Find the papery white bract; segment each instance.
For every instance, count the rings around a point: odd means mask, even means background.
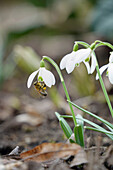
[[[107,75],[111,84],[113,84],[113,52],[111,52],[111,54],[109,58],[109,63],[103,66],[99,69],[101,76],[106,69],[107,69]],[[99,79],[98,72],[96,75],[96,80],[98,80]]]
[[[50,87],[55,84],[55,78],[53,74],[54,73],[52,73],[48,70],[44,68],[46,67],[40,67],[40,68],[32,73],[29,77],[27,83],[27,87],[30,88],[33,81],[36,75],[38,74],[37,80],[39,77],[42,77],[43,80],[48,87]]]
[[[92,50],[89,48],[85,49],[81,49],[75,52],[76,51],[72,51],[72,52],[68,54],[63,57],[60,63],[60,68],[62,69],[66,68],[66,70],[68,74],[72,72],[74,70],[75,66],[81,63],[81,62],[85,62],[84,63],[86,66],[88,73],[88,74],[92,74],[94,72],[96,65],[96,60],[95,55],[94,55]],[[91,57],[91,68],[88,61],[84,61],[87,59],[90,59]]]

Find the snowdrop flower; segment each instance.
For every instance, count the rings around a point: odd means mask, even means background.
[[[47,86],[50,87],[55,84],[55,78],[53,74],[54,73],[52,73],[44,67],[44,61],[41,60],[40,64],[40,68],[32,73],[29,77],[27,83],[27,87],[30,88],[33,81],[36,75],[38,74],[37,79],[39,80],[40,78],[42,82],[43,80]]]
[[[111,84],[113,84],[113,52],[111,52],[111,54],[109,58],[109,63],[103,66],[99,69],[100,71],[101,76],[106,69],[107,69],[107,73],[106,71],[107,74],[106,74],[108,77]],[[99,79],[98,72],[96,75],[96,80],[98,80]]]
[[[96,65],[96,59],[91,48],[86,48],[88,49],[81,49],[77,51],[72,51],[72,52],[68,54],[63,57],[60,63],[60,68],[62,69],[66,68],[66,70],[68,74],[72,72],[74,70],[75,66],[78,66],[81,62],[85,62],[84,63],[86,66],[88,73],[88,74],[92,74],[94,72]],[[90,68],[89,61],[91,57],[91,66]]]

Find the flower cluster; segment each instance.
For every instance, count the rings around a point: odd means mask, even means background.
[[[68,54],[63,57],[60,63],[60,68],[62,69],[66,68],[66,70],[68,74],[72,72],[76,66],[78,66],[82,61],[85,64],[88,72],[88,74],[92,74],[94,72],[96,65],[96,59],[94,53],[93,55],[93,50],[90,49],[92,48],[88,48],[86,49],[81,49],[77,51],[72,51],[72,52]],[[91,68],[89,62],[90,60],[91,57]]]
[[[65,68],[68,74],[69,74],[73,71],[75,67],[80,65],[80,64],[82,61],[85,65],[87,69],[88,73],[88,74],[92,74],[95,70],[97,64],[96,59],[94,52],[91,48],[86,48],[88,49],[81,49],[77,51],[72,51],[72,52],[68,54],[63,57],[60,63],[60,68],[63,69]],[[101,76],[103,72],[107,69],[106,75],[107,75],[111,84],[113,84],[113,53],[112,51],[109,59],[109,63],[103,66],[99,69]],[[96,79],[97,81],[99,78],[98,74],[97,72]],[[89,62],[91,58],[91,67],[89,63]]]
[[[55,84],[55,78],[52,72],[51,72],[45,68],[45,65],[44,60],[48,61],[54,66],[58,73],[62,84],[64,89],[65,94],[67,98],[72,115],[75,127],[74,128],[74,136],[75,140],[74,142],[84,147],[84,128],[85,128],[96,131],[105,133],[108,136],[113,140],[113,132],[112,134],[113,125],[108,122],[94,114],[83,109],[78,106],[70,101],[70,98],[63,78],[62,74],[60,70],[65,69],[66,69],[67,73],[69,74],[73,71],[75,67],[80,65],[83,62],[87,68],[88,74],[92,74],[95,70],[96,69],[97,70],[96,79],[97,80],[99,79],[104,94],[110,111],[113,118],[113,109],[108,96],[103,82],[101,76],[106,69],[107,69],[106,75],[108,76],[110,82],[113,84],[113,52],[110,53],[109,62],[109,63],[103,66],[99,69],[98,62],[96,58],[95,51],[96,48],[102,45],[106,45],[112,49],[113,49],[113,47],[111,44],[97,40],[95,42],[90,45],[84,42],[79,41],[75,43],[74,47],[72,52],[68,54],[63,57],[60,63],[60,69],[59,68],[57,64],[50,58],[46,56],[43,56],[43,58],[40,62],[40,68],[32,73],[29,77],[27,83],[27,87],[30,88],[35,77],[37,76],[37,81],[34,82],[34,85],[39,94],[43,96],[47,96],[46,87],[46,86],[50,87]],[[83,119],[81,115],[78,117],[80,120],[78,121],[77,116],[76,117],[72,106],[72,105],[90,115],[96,118],[106,125],[111,131],[108,131],[98,125],[97,125],[90,121],[87,121],[87,119]],[[60,114],[56,112],[57,113],[55,113],[60,122],[62,126],[61,126],[64,133],[69,140],[73,133],[73,132],[71,128],[65,120],[64,118],[60,116]],[[83,122],[89,123],[90,125],[94,126],[94,128],[87,126],[84,127]],[[86,48],[82,49],[78,49],[78,44],[81,44]]]
[[[80,65],[81,62],[83,62],[87,68],[88,74],[92,74],[95,70],[97,64],[96,57],[94,51],[91,47],[84,49],[80,49],[76,51],[72,51],[72,52],[68,54],[63,57],[60,63],[60,69],[66,69],[67,73],[69,74],[73,71],[75,67]],[[55,79],[54,75],[50,71],[45,68],[44,61],[41,60],[41,64],[39,69],[33,72],[29,77],[27,83],[27,87],[30,88],[33,81],[36,75],[38,74],[37,79],[38,81],[41,77],[42,82],[43,80],[47,86],[50,87],[55,84]],[[107,75],[109,79],[109,80],[113,85],[113,53],[112,51],[109,59],[109,63],[103,66],[99,69],[100,71],[101,76],[102,74],[107,68]],[[95,79],[97,80],[99,79],[98,72]],[[91,66],[90,63],[90,59],[91,61]]]

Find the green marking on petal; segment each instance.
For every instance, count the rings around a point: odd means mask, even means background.
[[[75,67],[79,67],[79,65],[81,64],[77,63],[76,62]]]
[[[89,62],[90,61],[90,57],[89,56],[86,60],[85,58],[85,62]]]
[[[108,69],[106,72],[106,76],[108,76]]]
[[[43,81],[43,79],[40,75],[38,78],[38,81]]]

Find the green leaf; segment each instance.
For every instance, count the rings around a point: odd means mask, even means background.
[[[67,101],[70,103],[75,107],[84,112],[94,117],[102,122],[110,127],[112,128],[110,129],[113,129],[113,125],[107,121],[92,113],[82,108],[70,101]]]
[[[84,124],[83,117],[79,114],[78,113],[76,117],[77,121],[77,124],[81,125],[83,128]]]
[[[106,131],[105,129],[95,123],[90,121],[86,119],[82,119],[85,120],[83,121],[93,126],[97,129],[100,130],[101,133],[103,130],[103,134],[105,131],[107,132],[109,131]],[[105,133],[107,136],[113,140],[113,135],[106,133]]]
[[[71,128],[64,118],[62,118],[60,114],[57,112],[55,112],[55,114],[58,119],[60,123],[60,125],[64,133],[68,139],[70,138],[73,132],[72,132]]]
[[[113,129],[107,125],[106,126],[112,133],[113,131]]]
[[[93,122],[92,122],[89,120],[83,118],[79,118],[75,117],[78,119],[81,119],[85,122],[93,126],[99,130],[100,130],[101,133],[101,131],[106,132],[104,131],[109,132],[107,133],[106,134],[107,136],[113,140],[113,135],[107,134],[110,132],[106,131],[105,129]],[[71,116],[62,115],[62,117],[69,118],[74,118]],[[111,127],[110,129],[110,127],[106,125],[111,131],[113,131]],[[77,121],[78,121],[78,120],[77,119]]]
[[[70,143],[77,143],[72,139],[71,138],[69,139]]]
[[[84,123],[83,118],[79,113],[76,117],[78,127],[77,125],[74,129],[75,131],[74,130],[75,138],[79,138],[79,143],[83,148],[84,146]],[[75,132],[76,130],[77,134],[76,136]],[[77,133],[77,131],[78,131],[78,132]]]
[[[84,147],[84,141],[83,128],[81,125],[76,125],[74,128],[74,132],[76,143],[83,147]]]
[[[84,128],[95,131],[107,134],[113,135],[113,132],[111,132],[104,130],[106,131],[98,129],[88,126],[85,126]]]

